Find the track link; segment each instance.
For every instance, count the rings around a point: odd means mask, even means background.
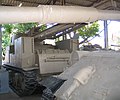
[[[4,65],[4,66],[9,72],[9,85],[12,90],[19,96],[21,97],[23,96],[27,96],[32,95],[35,91],[38,85],[36,74],[35,71],[37,70],[33,70],[25,71],[19,68],[9,65]]]
[[[6,70],[10,71],[9,72],[9,85],[12,90],[19,96],[21,97],[26,96],[32,95],[35,94],[40,94],[41,96],[41,100],[56,100],[56,96],[54,94],[60,87],[65,81],[65,80],[55,77],[51,76],[44,79],[39,82],[38,80],[37,82],[37,78],[36,71],[38,70],[32,70],[26,71],[20,68],[9,65],[8,65],[5,64],[1,66],[7,69]]]

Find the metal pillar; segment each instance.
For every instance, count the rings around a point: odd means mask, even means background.
[[[104,45],[105,49],[108,49],[108,27],[107,20],[105,20],[104,23]]]
[[[2,63],[2,25],[0,23],[0,66]],[[0,7],[2,4],[2,0],[0,0]],[[0,68],[1,70],[1,66]]]
[[[0,25],[0,66],[2,63],[2,25]],[[0,67],[0,69],[1,69],[1,68]]]

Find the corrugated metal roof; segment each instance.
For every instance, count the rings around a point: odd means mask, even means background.
[[[36,7],[40,5],[54,5],[52,4],[59,5],[64,5],[62,4],[67,5],[72,5],[76,6],[74,5],[89,7],[95,7],[99,9],[113,9],[120,10],[120,0],[2,0],[1,3],[1,5],[6,6],[20,6],[18,5],[22,4],[22,6],[31,6]]]

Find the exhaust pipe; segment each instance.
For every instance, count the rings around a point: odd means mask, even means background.
[[[46,5],[42,5],[38,7],[12,7],[0,6],[0,24],[15,23],[22,23],[39,22],[44,24],[47,23],[77,23],[88,22],[92,22],[98,20],[120,20],[120,11],[104,10],[98,10],[95,8],[88,7],[72,6],[60,6]]]

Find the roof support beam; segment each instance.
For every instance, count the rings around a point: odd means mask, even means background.
[[[57,0],[53,0],[53,5],[56,5],[54,4],[58,1]]]
[[[65,31],[61,34],[57,36],[53,37],[55,38],[53,39],[58,38],[63,35],[67,35],[66,34],[76,30],[88,24],[84,23],[81,23],[81,24],[75,26],[67,31]]]
[[[56,25],[43,31],[44,32],[40,32],[35,35],[34,36],[35,41],[41,41],[49,37],[53,38],[51,37],[58,33],[66,30],[67,29],[74,27],[74,26],[78,24],[59,24],[57,25]]]

